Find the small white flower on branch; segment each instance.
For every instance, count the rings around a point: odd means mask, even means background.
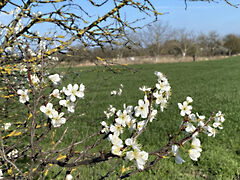
[[[111,152],[112,152],[112,154],[116,155],[121,156],[122,154],[121,148],[123,147],[123,142],[115,133],[114,135],[110,134],[108,137],[112,144],[113,144]]]
[[[216,133],[216,129],[211,127],[212,126],[205,126],[204,129],[205,131],[204,132],[209,136],[215,137]]]
[[[126,107],[126,104],[124,104],[123,107],[124,109],[131,118],[133,113],[132,110],[133,112],[133,106],[130,105]]]
[[[124,127],[126,126],[126,122],[129,122],[131,119],[126,110],[125,109],[122,113],[121,110],[120,110],[115,114],[118,116],[115,120],[116,122]]]
[[[195,149],[191,149],[187,152],[189,153],[189,157],[194,161],[198,161],[198,159],[200,156],[201,155],[200,152]]]
[[[193,102],[193,99],[192,98],[188,96],[186,99],[187,103],[189,104]]]
[[[197,118],[195,114],[191,113],[193,114],[189,114],[188,116],[189,118],[192,122],[197,122]]]
[[[157,83],[156,86],[156,87],[160,92],[161,93],[170,91],[171,88],[168,82],[169,81],[161,81]]]
[[[137,167],[138,169],[143,170],[144,168],[144,166],[146,162],[148,159],[148,153],[144,151],[140,151],[140,150],[136,148],[136,149],[133,150],[135,151],[130,151],[126,153],[126,158],[130,160],[131,162],[134,159],[136,159]]]
[[[108,109],[106,110],[108,111],[104,111],[105,116],[106,114],[107,119],[108,119],[114,115],[116,111],[116,108],[111,105],[110,105]]]
[[[139,121],[141,122],[137,122],[137,130],[140,131],[141,131],[146,123],[146,121]]]
[[[114,132],[114,135],[118,136],[123,133],[123,126],[122,128],[121,124],[115,123],[113,126],[111,123],[110,128],[110,130],[113,134]]]
[[[53,109],[53,104],[52,103],[48,103],[45,107],[44,105],[40,107],[40,110],[50,118],[54,117],[53,116],[53,113],[57,110]]]
[[[119,137],[118,135],[114,134],[109,134],[108,138],[111,142],[114,146],[115,145],[119,146],[123,144],[123,142]]]
[[[156,71],[154,73],[158,78],[160,80],[165,76],[160,72]]]
[[[158,92],[153,93],[153,95],[156,99],[156,104],[161,106],[160,107],[160,108],[163,113],[164,108],[167,106],[167,99],[163,97],[163,94],[157,91]]]
[[[125,123],[127,124],[127,125],[130,131],[137,129],[136,128],[136,119],[131,119]]]
[[[61,125],[66,123],[66,118],[63,117],[64,113],[62,111],[60,114],[56,111],[53,112],[52,121],[51,122],[54,127],[60,127]]]
[[[137,117],[141,116],[141,118],[147,118],[147,116],[149,112],[148,105],[149,107],[149,102],[145,97],[145,101],[144,102],[141,98],[138,102],[138,106],[137,106],[134,108],[135,112],[135,116]]]
[[[109,127],[105,121],[102,121],[101,124],[103,127],[104,128],[100,131],[103,133],[108,133],[109,131]]]
[[[215,123],[214,121],[213,126],[215,128],[223,129],[222,124],[225,120],[224,117],[224,116],[221,112],[220,110],[215,116],[214,119]]]
[[[79,87],[78,84],[73,84],[75,85],[70,84],[66,87],[68,88],[63,88],[63,92],[68,96],[69,96],[71,101],[74,102],[76,101],[76,96],[80,98],[83,98],[84,96],[84,94],[85,86],[82,84],[81,83]]]
[[[29,89],[23,90],[19,89],[17,92],[18,95],[21,95],[19,97],[19,101],[24,104],[25,103],[29,101],[28,90]]]
[[[137,141],[132,138],[129,138],[125,140],[125,144],[128,146],[132,147],[134,149],[139,149],[140,151],[141,145],[136,142]]]
[[[68,97],[66,100],[60,100],[59,103],[60,105],[66,107],[68,110],[68,112],[74,113],[75,111],[74,107],[75,109],[75,104],[73,102],[72,103]]]
[[[54,89],[53,92],[48,96],[52,96],[56,98],[61,99],[62,97],[60,95],[60,91],[58,89]]]
[[[116,155],[121,156],[122,154],[121,148],[123,147],[122,143],[121,145],[113,145],[111,149],[112,154]]]
[[[117,95],[117,91],[116,90],[114,90],[112,91],[111,92],[112,97],[113,95]]]
[[[51,81],[52,81],[54,85],[57,85],[61,80],[60,75],[58,74],[54,74],[49,76],[48,76]]]
[[[181,116],[190,115],[191,114],[192,106],[190,105],[188,105],[187,101],[184,101],[183,104],[179,103],[178,104],[179,109],[181,110],[180,114]]]
[[[32,83],[35,87],[38,86],[38,85],[40,81],[37,75],[35,74],[30,76]]]
[[[176,145],[172,145],[172,152],[175,157],[175,161],[177,164],[181,164],[185,162],[180,156],[179,153],[179,147]]]
[[[196,128],[192,123],[188,122],[186,122],[185,125],[185,131],[189,133],[191,133],[195,131],[196,129]]]
[[[158,111],[154,109],[152,109],[152,111],[149,121],[152,122],[154,120],[156,116]]]
[[[192,147],[189,151],[189,155],[190,157],[193,161],[197,161],[200,156],[202,151],[201,146],[200,140],[198,138],[194,137],[192,141],[191,146]]]

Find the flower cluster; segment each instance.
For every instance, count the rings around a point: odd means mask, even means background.
[[[191,147],[188,151],[189,156],[193,161],[197,161],[200,156],[202,151],[200,139],[198,138],[199,132],[203,131],[205,133],[209,136],[211,136],[215,137],[216,131],[217,133],[217,128],[219,129],[223,129],[222,124],[225,120],[224,116],[220,110],[215,116],[214,116],[205,121],[205,115],[199,115],[199,113],[192,113],[192,106],[189,104],[193,102],[193,101],[191,97],[187,97],[186,99],[187,100],[182,103],[178,103],[178,106],[180,110],[180,115],[184,117],[184,119],[181,124],[180,127],[180,131],[185,130],[186,133],[191,135],[192,142],[191,143]],[[175,161],[177,164],[181,164],[185,161],[180,157],[179,152],[179,146],[175,143],[172,147],[172,152],[175,157]],[[213,118],[214,122],[211,127],[211,125],[209,125]]]
[[[148,153],[140,149],[143,147],[137,143],[137,138],[146,127],[148,123],[153,121],[156,116],[158,111],[157,108],[160,107],[159,110],[163,111],[171,94],[171,88],[166,77],[160,72],[155,72],[158,78],[157,82],[153,88],[148,88],[145,86],[139,89],[143,91],[144,95],[143,99],[138,99],[138,105],[134,107],[130,105],[129,106],[123,105],[123,110],[118,110],[110,104],[110,106],[107,111],[104,111],[107,119],[113,119],[113,123],[109,125],[104,121],[100,122],[103,127],[101,132],[108,134],[108,138],[112,145],[111,151],[113,155],[122,156],[126,156],[126,159],[131,160],[129,161],[135,160],[138,169],[144,169],[145,164],[148,159]],[[131,134],[130,138],[127,134]]]
[[[55,98],[60,99],[59,103],[58,104],[63,107],[67,108],[67,111],[71,113],[74,113],[75,111],[75,106],[74,102],[76,101],[76,97],[81,98],[85,97],[84,96],[84,93],[85,87],[83,84],[77,85],[79,84],[73,84],[75,85],[70,84],[66,87],[68,88],[64,87],[63,88],[61,91],[58,89],[54,89],[50,96],[51,97]],[[49,102],[45,105],[41,106],[40,109],[47,117],[51,119],[51,122],[54,127],[60,127],[61,125],[66,123],[66,118],[62,117],[64,116],[64,112],[59,112],[55,109],[53,108],[53,104]],[[61,81],[60,76],[55,74],[55,75],[48,77],[50,78],[52,82],[56,84],[60,82]]]

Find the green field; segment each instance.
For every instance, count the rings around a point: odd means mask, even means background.
[[[169,101],[168,107],[163,113],[159,113],[158,117],[146,128],[148,128],[139,138],[141,144],[143,144],[143,149],[149,152],[158,149],[163,146],[168,142],[167,134],[176,132],[182,120],[177,104],[179,102],[183,102],[187,96],[193,97],[193,110],[208,117],[215,110],[221,110],[225,115],[224,129],[218,132],[215,138],[209,137],[203,133],[200,137],[203,151],[198,162],[194,162],[189,158],[187,152],[181,155],[186,162],[181,165],[176,165],[173,158],[167,158],[160,161],[152,170],[134,175],[130,179],[177,179],[233,179],[240,175],[240,111],[239,107],[240,101],[240,57],[227,58],[229,59],[201,62],[196,62],[164,64],[154,64],[132,65],[128,66],[129,70],[123,67],[117,66],[111,67],[117,72],[114,73],[106,68],[100,67],[88,67],[65,69],[67,68],[56,68],[56,72],[63,72],[64,76],[63,81],[63,86],[72,83],[84,83],[86,87],[85,96],[85,100],[80,100],[74,116],[64,125],[58,129],[59,135],[68,125],[72,132],[64,139],[67,144],[71,142],[77,131],[78,140],[92,133],[101,129],[100,121],[105,120],[103,112],[111,104],[121,110],[124,104],[136,106],[138,101],[144,95],[137,89],[143,85],[152,87],[157,79],[153,71],[160,71],[167,75],[172,88],[172,95]],[[80,174],[80,179],[98,179],[107,173],[107,168],[114,167],[116,171],[121,172],[121,165],[118,160],[113,160],[109,165],[100,164],[95,167],[91,166],[78,168],[72,174]],[[110,96],[110,91],[118,88],[121,82],[124,86],[122,96]],[[106,151],[110,150],[111,144],[107,142],[98,148]],[[110,176],[109,179],[116,179],[116,176]],[[84,112],[85,116],[78,116]]]
[[[234,179],[240,172],[240,128],[239,121],[240,113],[239,109],[240,97],[240,57],[235,57],[222,60],[203,62],[188,63],[158,64],[132,65],[128,67],[132,70],[127,70],[121,67],[112,67],[121,72],[113,73],[105,68],[95,67],[75,68],[71,69],[66,78],[66,83],[71,82],[79,83],[82,82],[86,85],[86,96],[84,102],[80,103],[79,108],[79,113],[86,113],[86,115],[71,121],[66,126],[78,129],[83,137],[91,132],[100,128],[99,122],[103,119],[97,119],[103,116],[103,111],[111,104],[120,109],[124,103],[136,106],[138,99],[142,98],[142,93],[137,89],[143,85],[152,86],[157,78],[153,75],[154,71],[160,71],[166,74],[172,87],[172,95],[167,110],[159,114],[157,119],[153,123],[149,125],[147,130],[139,139],[144,145],[143,149],[150,151],[157,149],[167,143],[167,132],[174,133],[177,129],[182,119],[179,114],[177,103],[185,100],[186,96],[191,96],[194,100],[193,105],[194,111],[209,116],[213,110],[221,110],[225,115],[224,129],[217,134],[215,138],[207,137],[204,133],[200,137],[202,144],[203,151],[198,162],[191,161],[187,154],[182,154],[187,163],[180,165],[175,164],[173,158],[162,160],[150,171],[135,175],[130,179],[146,179],[147,177],[151,179]],[[122,96],[110,97],[110,91],[118,88],[121,82],[124,86]],[[96,180],[98,173],[105,172],[98,169],[95,178]],[[90,173],[96,170],[89,168]],[[120,171],[121,166],[115,170]]]

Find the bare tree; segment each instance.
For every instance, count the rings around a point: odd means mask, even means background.
[[[172,37],[172,39],[166,42],[166,48],[176,53],[176,56],[179,52],[183,58],[184,57],[185,57],[190,49],[194,46],[195,38],[195,36],[193,32],[189,32],[184,29],[175,29],[172,33],[171,39]]]
[[[161,54],[161,50],[162,46],[165,42],[165,41],[169,39],[171,32],[172,31],[170,26],[168,23],[159,21],[154,23],[153,23],[150,25],[145,29],[140,32],[139,33],[139,38],[142,43],[142,46],[146,48],[149,53],[148,54],[155,57]]]
[[[229,56],[231,56],[233,54],[240,53],[240,37],[236,35],[232,34],[228,34],[230,35],[226,35],[224,39],[224,48],[225,46],[228,50]]]

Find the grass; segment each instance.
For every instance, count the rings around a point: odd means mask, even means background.
[[[100,129],[100,123],[102,120],[103,112],[111,104],[121,110],[123,103],[130,105],[136,106],[138,101],[143,95],[138,88],[143,85],[150,86],[154,85],[155,80],[154,71],[160,71],[166,74],[171,85],[172,89],[172,96],[169,102],[168,107],[164,112],[159,114],[156,120],[148,126],[147,130],[139,139],[143,145],[143,149],[147,151],[152,151],[158,149],[166,144],[168,139],[167,134],[175,132],[182,120],[176,103],[184,101],[187,96],[193,97],[193,109],[201,114],[208,116],[215,110],[221,110],[225,115],[226,120],[223,125],[224,129],[220,131],[215,138],[208,137],[204,134],[200,136],[203,151],[198,162],[191,161],[187,154],[183,152],[182,157],[187,161],[182,165],[176,165],[173,158],[162,159],[152,170],[134,175],[130,179],[192,179],[232,179],[236,178],[236,173],[240,173],[240,113],[239,109],[240,99],[240,57],[234,57],[226,59],[214,61],[200,62],[192,62],[165,64],[157,64],[129,65],[130,68],[136,70],[135,72],[116,66],[116,70],[121,70],[117,73],[113,73],[102,67],[89,67],[73,68],[68,71],[64,68],[55,69],[62,72],[66,75],[63,80],[63,84],[74,83],[84,83],[86,87],[85,100],[80,100],[75,114],[70,121],[57,130],[60,136],[62,130],[68,126],[72,132],[65,139],[65,143],[70,143],[74,133],[79,132],[76,136],[80,139]],[[109,165],[100,164],[95,167],[89,166],[84,168],[82,167],[73,172],[75,174],[80,172],[80,179],[97,179],[106,173],[106,169],[113,167],[119,172],[121,171],[121,163],[117,160],[113,160]],[[119,88],[121,82],[124,86],[122,96],[110,96],[110,91]],[[110,144],[108,142],[99,148],[106,150],[110,149]],[[78,116],[83,113],[87,114],[83,116]],[[116,177],[112,177],[109,179],[116,179]]]

